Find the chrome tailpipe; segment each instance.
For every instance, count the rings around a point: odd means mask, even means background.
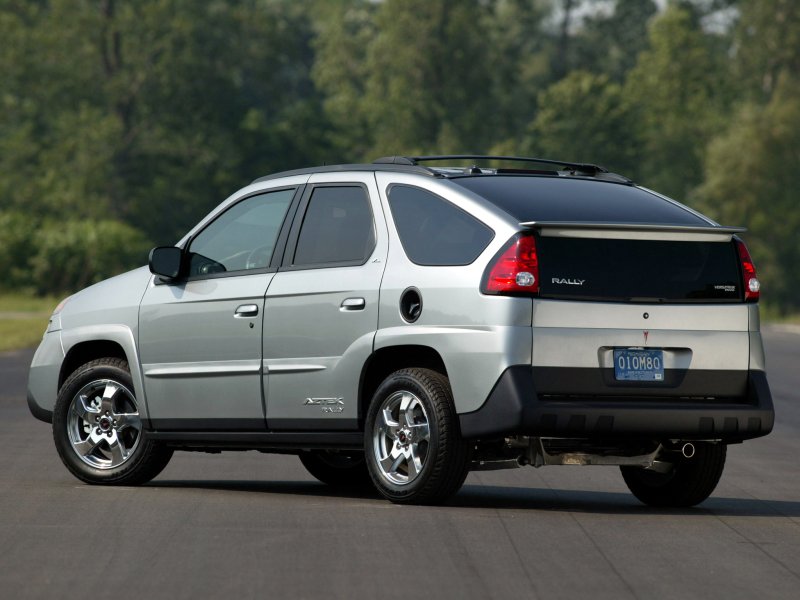
[[[682,444],[681,451],[682,455],[686,458],[692,458],[695,454],[696,450],[694,445],[689,442]]]

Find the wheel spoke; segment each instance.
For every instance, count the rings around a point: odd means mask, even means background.
[[[408,409],[414,399],[414,396],[408,393],[404,393],[402,396],[399,409],[400,414],[403,415]]]
[[[130,427],[140,432],[141,428],[141,420],[138,413],[114,413],[113,418],[116,422],[117,429],[122,429]]]
[[[395,459],[392,463],[390,469],[389,467],[389,472],[393,473],[397,473],[400,466],[406,459],[402,452]]]
[[[72,405],[72,409],[75,414],[86,423],[94,424],[99,411],[90,406],[88,402],[88,398],[84,395],[80,395]]]
[[[123,440],[119,434],[115,434],[109,441],[109,445],[112,459],[112,464],[117,465],[122,463],[128,457],[128,452]]]
[[[393,440],[397,439],[397,431],[401,425],[392,418],[391,411],[386,407],[382,412],[382,417],[379,426],[380,430],[387,436]]]
[[[415,445],[411,445],[408,450],[407,461],[409,478],[413,478],[418,475],[422,468],[422,463],[420,459],[417,454]]]
[[[111,414],[114,410],[113,405],[113,400],[120,387],[112,381],[108,381],[104,389],[103,396],[101,400],[101,411]]]
[[[391,474],[396,474],[397,469],[402,462],[404,458],[403,454],[401,452],[397,457],[394,452],[393,452],[388,455],[380,460],[380,463],[384,471]]]
[[[430,436],[430,431],[428,423],[421,423],[411,426],[410,428],[412,432],[412,438],[415,444],[421,441],[428,441]]]
[[[415,426],[415,421],[413,407],[409,407],[407,410],[402,413],[402,419],[405,425],[409,428]]]
[[[92,453],[102,440],[99,436],[95,436],[94,432],[86,439],[72,444],[74,448],[81,456],[87,456]]]

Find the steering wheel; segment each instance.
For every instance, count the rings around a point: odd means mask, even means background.
[[[267,268],[271,255],[272,247],[271,245],[264,245],[255,248],[248,254],[245,269]]]

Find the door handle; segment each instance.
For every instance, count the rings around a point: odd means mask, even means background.
[[[258,315],[259,310],[257,305],[253,304],[244,304],[246,305],[241,305],[235,310],[234,317],[237,318],[243,318],[254,317]]]
[[[347,298],[343,300],[340,306],[340,311],[353,311],[362,310],[365,308],[366,302],[364,298],[358,297],[354,297],[352,298]]]

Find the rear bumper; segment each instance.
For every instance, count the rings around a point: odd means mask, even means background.
[[[617,396],[572,396],[537,395],[532,366],[519,365],[507,368],[482,406],[476,411],[459,415],[462,436],[469,439],[489,438],[513,435],[526,435],[546,437],[613,438],[650,438],[717,439],[732,442],[764,436],[772,430],[774,422],[774,409],[768,383],[764,371],[747,371],[746,396],[718,401],[662,397],[649,394]]]

